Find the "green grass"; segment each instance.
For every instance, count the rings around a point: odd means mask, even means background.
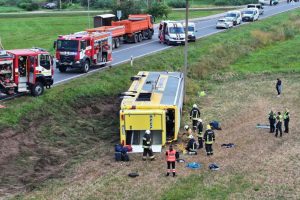
[[[82,14],[82,13],[69,14],[63,13],[59,14],[55,13],[56,14],[40,14],[36,15],[30,14],[17,15],[13,17],[9,15],[4,15],[5,19],[0,20],[0,35],[3,44],[6,49],[25,48],[29,48],[34,46],[44,48],[52,51],[53,42],[57,37],[58,35],[62,35],[83,30],[89,27],[89,21],[87,13]],[[193,11],[190,15],[192,18],[205,16],[217,13],[222,11]],[[169,19],[175,20],[184,18],[184,12],[180,11],[174,11],[170,14]],[[93,19],[91,16],[90,21],[92,27],[93,25]],[[92,16],[97,14],[93,13]],[[159,23],[159,20],[156,21]]]
[[[176,182],[176,185],[169,187],[167,191],[163,195],[161,199],[164,200],[170,200],[193,199],[220,199],[224,200],[229,199],[230,195],[236,193],[240,193],[249,188],[252,185],[246,181],[243,175],[234,175],[233,173],[229,180],[223,180],[221,179],[217,181],[212,181],[213,183],[208,184],[205,182],[209,179],[207,177],[213,175],[210,173],[202,175],[193,174],[188,177],[182,178]],[[206,179],[203,177],[206,176]]]
[[[23,10],[23,9],[17,7],[11,6],[0,6],[0,13],[16,12],[24,11]]]

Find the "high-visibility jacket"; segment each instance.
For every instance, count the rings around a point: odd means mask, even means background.
[[[151,138],[149,134],[145,134],[143,137],[143,148],[150,148],[152,144]]]
[[[206,145],[207,144],[213,144],[213,143],[215,140],[215,136],[214,131],[213,131],[209,129],[205,131],[203,139],[204,139]]]
[[[201,122],[199,122],[198,127],[198,137],[203,137],[203,123]]]
[[[283,116],[281,114],[277,116],[277,120],[279,124],[279,121],[281,123],[283,119]]]
[[[168,150],[167,150],[166,154],[167,158],[167,161],[173,162],[176,161],[176,150],[173,149],[172,151]]]
[[[289,112],[285,112],[283,116],[283,119],[287,121],[289,121],[290,115],[289,117]]]
[[[268,117],[269,120],[276,119],[276,115],[272,110],[269,114],[269,119]]]
[[[192,118],[194,120],[198,120],[200,117],[200,110],[197,108],[192,108],[192,110],[190,112],[190,118]]]

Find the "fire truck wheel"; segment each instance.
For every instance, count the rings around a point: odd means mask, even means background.
[[[31,90],[31,94],[34,96],[39,96],[43,94],[44,90],[44,85],[40,82],[36,82],[33,86],[32,84]]]
[[[66,66],[59,66],[59,71],[63,73],[64,72],[66,72],[67,68]]]
[[[138,41],[138,35],[136,34],[135,33],[133,37],[134,43],[137,43]]]
[[[143,36],[140,32],[138,35],[138,42],[142,42],[143,38]]]
[[[120,39],[118,38],[116,38],[115,43],[115,48],[118,48],[120,45]]]
[[[116,48],[116,44],[114,43],[116,43],[116,39],[113,39],[112,44],[112,49],[115,49]]]
[[[87,60],[86,60],[82,69],[83,74],[84,73],[87,73],[89,71],[90,65],[89,61]]]

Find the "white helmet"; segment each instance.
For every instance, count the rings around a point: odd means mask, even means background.
[[[188,124],[187,126],[186,124],[184,127],[185,130],[188,130],[189,128]]]
[[[193,135],[189,135],[188,137],[189,139],[193,139],[194,138]]]
[[[193,108],[197,108],[197,105],[195,104],[193,104]]]
[[[199,120],[197,121],[202,123],[202,119],[197,119]]]
[[[150,130],[146,130],[145,132],[146,134],[150,134],[151,133]]]

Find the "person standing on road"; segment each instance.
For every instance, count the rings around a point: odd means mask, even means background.
[[[175,163],[176,159],[176,150],[174,150],[172,145],[170,145],[169,148],[170,149],[166,151],[167,167],[167,172],[166,176],[170,176],[168,175],[172,172],[173,173],[173,177],[177,176],[176,175]],[[171,168],[172,165],[172,170]]]
[[[283,116],[282,118],[281,112],[278,112],[277,118],[276,131],[275,137],[276,137],[278,136],[278,132],[280,132],[280,137],[282,137],[282,122]]]
[[[289,111],[286,107],[283,117],[284,121],[284,125],[285,129],[284,132],[287,133],[289,132],[289,124],[290,116]]]
[[[282,82],[278,77],[277,79],[276,88],[278,95],[279,98],[282,92]]]
[[[211,130],[211,126],[209,125],[208,124],[205,132],[204,135],[205,148],[207,153],[207,156],[213,155],[213,150],[212,145],[215,140],[215,136],[214,131]]]
[[[198,144],[198,149],[202,149],[203,147],[203,126],[202,119],[199,119],[198,122],[198,127],[197,125],[198,131],[198,140],[199,146]]]
[[[192,119],[193,129],[195,132],[197,128],[198,119],[200,118],[200,114],[201,114],[199,109],[198,108],[196,104],[194,104],[192,110],[190,112],[190,119]]]
[[[155,156],[153,155],[152,146],[152,142],[150,134],[151,133],[150,130],[146,130],[145,133],[145,135],[143,137],[143,160],[146,160],[147,158],[147,156],[148,154],[151,161],[155,159]]]
[[[275,131],[276,117],[276,115],[274,111],[273,110],[272,108],[269,114],[269,118],[267,119],[269,119],[270,129],[270,133],[274,133]]]

